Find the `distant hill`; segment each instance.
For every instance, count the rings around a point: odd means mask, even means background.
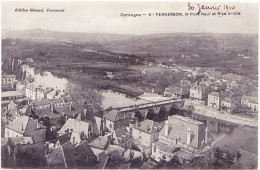
[[[174,56],[182,54],[192,55],[197,54],[202,57],[214,57],[218,55],[222,56],[231,55],[235,52],[254,57],[257,58],[258,42],[258,35],[234,34],[191,34],[177,33],[175,34],[165,34],[145,35],[133,37],[130,38],[125,41],[120,40],[116,40],[102,45],[111,51],[118,52],[122,52],[134,54],[148,54],[158,56]]]
[[[2,30],[2,57],[11,55],[16,56],[38,58],[39,61],[48,63],[50,61],[59,63],[64,60],[69,64],[73,61],[90,62],[107,62],[111,63],[122,62],[117,56],[131,54],[128,56],[134,57],[133,62],[137,57],[143,61],[154,62],[172,65],[172,64],[185,65],[191,67],[215,67],[225,74],[230,72],[255,78],[258,73],[258,35],[248,34],[225,34],[203,33],[176,33],[162,34],[140,35],[129,35],[98,33],[61,32],[37,29],[25,30],[20,31]]]
[[[94,44],[100,46],[105,50],[113,52],[141,55],[148,55],[166,57],[175,57],[182,54],[187,55],[193,55],[195,54],[201,57],[232,56],[237,56],[239,53],[256,59],[258,55],[258,35],[248,34],[234,34],[188,33],[172,33],[162,34],[140,35],[113,34],[99,33],[64,32],[51,31],[39,29],[33,29],[31,30],[21,30],[17,31],[7,30],[2,30],[2,39],[9,38],[15,38],[28,39],[40,41],[57,41],[78,44]]]
[[[83,43],[87,42],[96,43],[101,43],[105,42],[123,40],[128,39],[134,37],[134,35],[129,35],[123,34],[125,35],[117,34],[111,34],[95,33],[91,33],[71,32],[62,32],[45,30],[41,29],[21,30],[7,30],[3,29],[2,32],[2,39],[9,38],[18,38],[25,39],[40,40],[45,41],[43,40],[50,41],[48,40],[61,41],[71,43]]]

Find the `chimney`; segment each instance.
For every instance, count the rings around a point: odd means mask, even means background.
[[[208,142],[208,131],[209,133],[208,127],[206,127],[205,132],[205,143],[207,146]]]
[[[73,106],[72,105],[72,101],[70,104],[70,111],[72,111]]]
[[[187,145],[190,145],[191,139],[191,130],[188,126],[187,133]]]
[[[83,112],[85,117],[87,116],[87,108],[85,108]]]
[[[139,123],[139,119],[137,117],[135,124],[136,122],[136,127],[138,127]]]
[[[73,137],[73,146],[75,143],[75,137]]]
[[[107,129],[106,128],[106,122],[104,116],[102,120],[103,120],[103,130]]]
[[[39,122],[37,120],[36,125],[36,129],[39,129],[40,125],[39,127]]]
[[[52,105],[51,105],[50,109],[53,114],[54,110],[54,109]]]
[[[50,105],[50,109],[53,114],[54,110],[52,100],[49,102],[51,102]]]
[[[23,123],[22,124],[22,130],[21,128],[22,132],[24,130]]]
[[[165,136],[168,136],[169,132],[169,123],[167,119],[164,124],[165,124]]]
[[[49,152],[49,143],[47,141],[45,144],[46,148],[45,154],[46,156]]]
[[[122,141],[124,142],[126,139],[126,135],[122,135]]]

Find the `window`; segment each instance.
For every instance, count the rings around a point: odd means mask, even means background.
[[[156,152],[156,147],[154,147],[154,152]]]

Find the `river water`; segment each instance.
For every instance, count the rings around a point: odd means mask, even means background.
[[[103,109],[106,109],[110,107],[110,106],[114,108],[118,107],[122,107],[127,106],[140,104],[144,103],[148,103],[147,102],[146,100],[130,97],[122,93],[116,92],[109,90],[105,90],[107,91],[102,91],[101,93],[103,97],[102,105]]]
[[[27,65],[22,65],[23,70],[26,70],[26,77],[30,76],[34,78],[37,83],[46,85],[46,86],[54,88],[57,88],[61,90],[65,90],[68,82],[67,78],[60,78],[48,71],[41,72],[35,68]],[[127,106],[144,103],[147,103],[147,101],[141,99],[130,97],[122,93],[116,92],[109,90],[105,90],[98,92],[103,96],[102,105],[103,109],[106,109],[110,107],[110,106],[114,108],[119,107]]]
[[[65,78],[60,78],[54,75],[50,72],[46,71],[40,72],[39,69],[37,69],[33,67],[26,65],[22,65],[23,72],[24,71],[26,71],[26,77],[30,77],[34,78],[35,82],[48,86],[48,87],[57,88],[61,90],[65,90],[68,82],[69,81]]]

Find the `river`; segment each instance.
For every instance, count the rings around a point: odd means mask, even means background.
[[[116,92],[109,90],[104,90],[106,91],[102,91],[101,93],[103,97],[102,105],[103,109],[106,109],[110,107],[110,106],[114,108],[118,107],[122,107],[127,106],[140,104],[149,102],[145,100],[132,97],[130,97],[122,93]]]
[[[26,76],[30,76],[34,78],[35,82],[46,85],[46,86],[54,88],[57,88],[61,90],[65,90],[68,82],[67,78],[60,78],[48,71],[41,72],[35,68],[27,65],[22,65],[23,70],[26,70]],[[114,108],[144,103],[148,102],[145,100],[132,97],[130,97],[122,93],[116,92],[109,90],[103,90],[99,92],[103,97],[102,104],[103,109],[106,109],[110,107],[110,106]]]

